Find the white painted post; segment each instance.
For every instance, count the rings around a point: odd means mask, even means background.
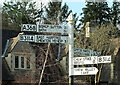
[[[73,24],[74,24],[73,15],[71,12],[67,19],[68,23],[68,25],[69,29],[68,27],[69,33],[69,85],[73,85],[73,76],[70,74],[74,74],[71,72],[73,72],[73,68],[74,68],[73,64],[73,60],[72,60],[74,56],[74,32],[72,31],[74,31],[73,27],[74,29]]]
[[[111,69],[110,76],[111,82],[113,82],[114,76],[114,63],[111,63]]]

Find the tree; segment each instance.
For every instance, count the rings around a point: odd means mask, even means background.
[[[37,10],[36,8],[35,10],[35,2],[19,2],[13,3],[12,1],[10,2],[4,3],[3,7],[2,8],[3,22],[4,24],[6,22],[6,18],[8,22],[5,24],[8,24],[9,27],[13,27],[18,29],[19,27],[20,29],[21,24],[30,24],[28,23],[34,24],[35,22],[35,17],[34,19],[35,13]]]
[[[37,9],[36,13],[35,11],[35,17],[34,18],[36,22],[42,23],[44,14],[44,4],[42,3],[41,2],[40,9]]]
[[[103,23],[103,25],[95,27],[96,28],[95,30],[91,32],[90,37],[88,38],[85,37],[85,32],[82,28],[80,32],[81,33],[76,33],[75,45],[77,45],[74,47],[86,48],[84,49],[89,49],[101,52],[101,55],[113,55],[115,49],[115,45],[114,47],[112,40],[113,39],[117,37],[119,37],[119,30],[111,23],[107,25],[104,25]],[[102,65],[97,65],[98,69],[99,69],[99,73],[98,74],[95,78],[97,81],[98,83],[100,78],[98,77],[101,75]]]
[[[50,22],[51,20],[51,24],[62,24],[60,23],[65,22],[67,17],[69,13],[67,4],[64,4],[62,7],[62,2],[49,2],[48,7],[46,7],[46,17]]]
[[[112,52],[108,50],[108,48],[111,49],[110,47],[111,43],[110,39],[114,38],[119,37],[119,31],[115,26],[114,27],[112,23],[111,23],[107,25],[102,24],[104,25],[100,25],[102,26],[100,28],[99,26],[95,27],[96,29],[90,33],[90,37],[88,38],[85,37],[85,32],[82,28],[81,31],[79,33],[75,32],[76,36],[75,43],[76,47],[91,49],[102,52],[102,55],[106,55],[111,53]]]
[[[48,5],[48,7],[46,7],[46,17],[49,22],[49,23],[54,24],[58,24],[65,23],[68,16],[72,11],[73,10],[68,10],[69,8],[67,4],[65,3],[62,7],[62,2],[50,2]],[[74,21],[74,27],[76,31],[77,29],[78,27],[79,29],[79,21],[78,23],[79,19],[78,21],[79,17],[79,15],[78,17],[76,12],[75,14],[73,14],[74,19],[75,23]]]
[[[119,17],[120,11],[118,10],[120,10],[119,6],[120,8],[120,2],[113,2],[112,11],[112,18],[114,26],[117,26],[115,25],[120,24],[120,15]]]
[[[103,56],[104,55],[112,55],[113,51],[112,53],[113,49],[111,49],[115,47],[111,45],[113,44],[112,43],[111,39],[118,37],[119,30],[115,27],[114,28],[113,24],[109,24],[108,26],[102,25],[101,27],[97,27],[95,31],[92,33],[91,34],[91,40],[92,42],[91,47],[95,49],[93,50],[97,50],[101,52]]]
[[[83,16],[80,20],[83,24],[84,23],[94,21],[99,24],[106,23],[104,22],[109,22],[111,20],[110,13],[111,10],[110,9],[108,6],[107,2],[85,2],[87,3],[85,8],[82,9],[83,11],[84,12],[80,14],[82,15],[83,13]]]

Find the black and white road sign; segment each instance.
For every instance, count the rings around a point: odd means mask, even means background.
[[[30,42],[41,43],[68,43],[68,36],[60,36],[46,35],[19,35],[19,40],[22,41]]]
[[[81,67],[77,68],[73,68],[73,70],[71,71],[73,71],[71,75],[93,75],[97,74],[98,70],[96,67]]]

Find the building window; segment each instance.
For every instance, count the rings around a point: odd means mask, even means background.
[[[30,69],[30,57],[27,57],[27,69]]]
[[[21,68],[24,68],[24,57],[20,57],[21,59]]]
[[[15,68],[18,68],[19,66],[19,57],[17,56],[15,56]]]
[[[30,57],[24,58],[26,57],[20,56],[15,56],[15,68],[18,69],[30,69]]]

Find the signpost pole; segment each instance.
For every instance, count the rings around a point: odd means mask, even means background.
[[[73,62],[72,58],[74,57],[74,34],[73,30],[74,32],[73,26],[74,22],[72,13],[71,12],[67,19],[68,23],[69,28],[68,26],[69,30],[69,85],[73,85],[74,81],[73,83],[74,79],[73,81],[73,76],[71,75],[73,71],[74,65],[73,67]]]

